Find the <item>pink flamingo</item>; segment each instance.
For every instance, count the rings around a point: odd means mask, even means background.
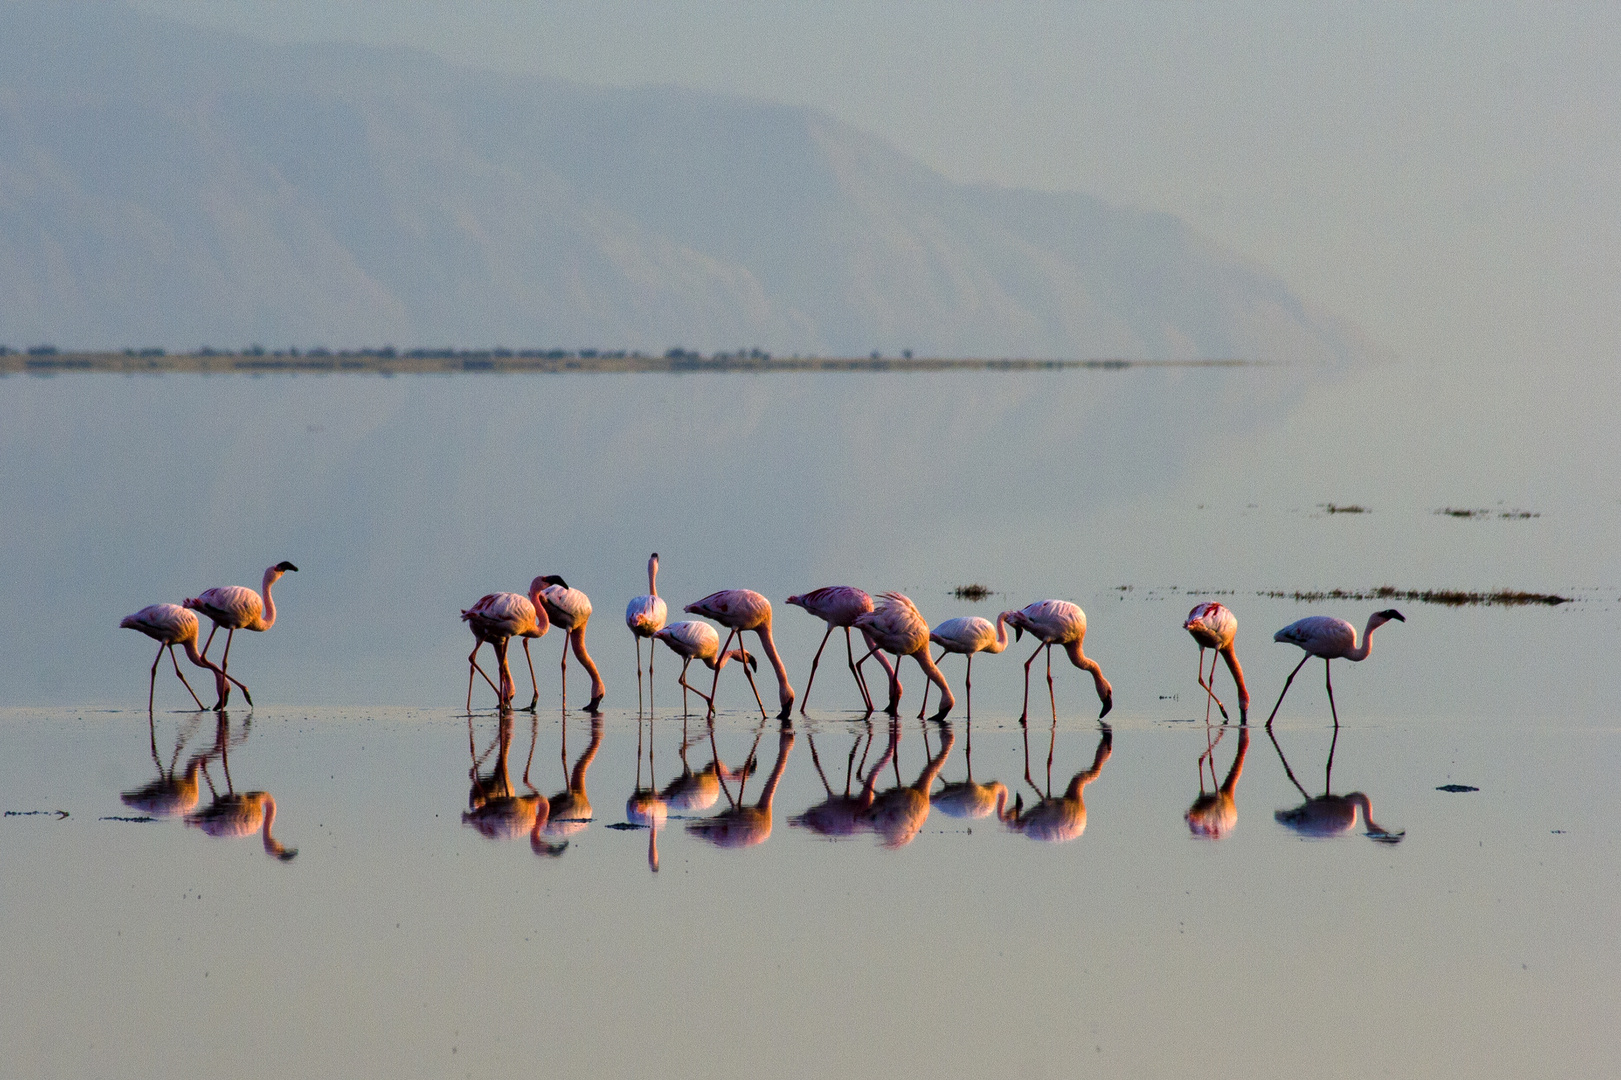
[[[915,659],[928,679],[938,685],[941,691],[941,706],[932,719],[939,720],[948,714],[956,701],[943,675],[929,655],[929,627],[910,599],[898,592],[885,592],[874,611],[857,617],[855,625],[874,642],[873,651],[882,648],[894,654],[897,659],[890,681],[890,700],[885,712],[892,716],[897,715],[901,690],[898,675],[900,657],[910,655]],[[920,719],[926,706],[927,689],[919,715]]]
[[[870,693],[853,654],[850,632],[856,618],[875,609],[869,594],[860,589],[848,586],[828,586],[803,594],[788,597],[786,603],[800,607],[826,622],[828,628],[816,653],[799,711],[804,716],[812,683],[825,645],[834,629],[843,628],[845,632],[848,663],[863,698],[868,715],[875,709]],[[894,676],[887,659],[879,651],[876,656],[888,676]],[[872,641],[868,639],[869,655],[873,655]]]
[[[1269,729],[1294,677],[1310,658],[1317,656],[1325,659],[1325,679],[1335,727],[1339,726],[1333,697],[1330,664],[1335,657],[1359,663],[1371,653],[1371,636],[1375,629],[1392,620],[1405,622],[1404,616],[1393,608],[1373,613],[1367,622],[1362,643],[1358,648],[1356,629],[1350,622],[1331,616],[1312,616],[1297,621],[1278,631],[1273,638],[1277,642],[1294,644],[1305,650],[1306,655],[1291,673],[1267,722]]]
[[[531,585],[531,594],[537,594],[552,622],[566,632],[561,664],[563,687],[563,699],[566,706],[566,674],[568,650],[571,644],[578,660],[590,675],[592,696],[586,707],[587,713],[595,713],[605,693],[605,685],[585,646],[586,627],[592,612],[592,606],[587,595],[580,590],[569,587],[562,577],[555,575],[536,577]]]
[[[649,593],[632,598],[627,605],[625,616],[627,626],[633,634],[637,650],[638,676],[638,699],[640,708],[642,689],[640,642],[643,637],[651,639],[667,624],[667,606],[664,600],[657,595],[656,585],[659,557],[656,552],[651,555],[648,565]],[[648,666],[648,676],[650,693],[653,668],[651,640]]]
[[[264,633],[275,624],[277,613],[270,587],[288,571],[297,572],[298,568],[290,562],[283,561],[265,570],[262,580],[261,595],[246,587],[232,586],[209,588],[196,597],[184,599],[184,606],[208,616],[215,624],[201,651],[205,658],[217,630],[222,626],[228,629],[227,643],[220,665],[221,671],[228,671],[228,659],[235,628]],[[217,708],[224,707],[230,688],[228,682],[223,689]]]
[[[678,682],[684,689],[684,710],[687,690],[691,690],[705,700],[711,714],[714,708],[712,695],[706,695],[686,682],[685,675],[692,660],[699,660],[718,674],[728,660],[738,660],[745,663],[746,669],[757,669],[758,660],[741,648],[732,650],[723,655],[719,653],[719,634],[713,627],[701,621],[684,621],[667,625],[654,634],[655,639],[663,642],[685,660]]]
[[[1234,679],[1238,693],[1241,713],[1241,723],[1247,723],[1247,713],[1250,697],[1234,647],[1238,620],[1232,611],[1219,602],[1204,602],[1192,608],[1183,626],[1200,646],[1198,683],[1207,691],[1207,723],[1209,717],[1208,702],[1213,700],[1225,720],[1229,719],[1227,711],[1213,690],[1215,663],[1214,656],[1208,683],[1204,674],[1203,657],[1206,649],[1214,649],[1225,661]]]
[[[199,699],[179,668],[173,651],[176,644],[182,645],[189,660],[197,666],[207,668],[214,673],[219,707],[223,707],[228,679],[241,688],[251,708],[252,703],[248,688],[239,681],[226,675],[223,669],[198,652],[199,623],[195,613],[179,605],[164,603],[148,606],[120,621],[120,627],[135,629],[161,643],[151,670],[149,686],[149,714],[153,707],[155,692],[155,673],[166,648],[169,653],[176,673],[201,710],[206,708]]]
[[[752,630],[759,636],[762,651],[774,669],[779,685],[780,720],[789,720],[795,696],[785,667],[772,638],[772,612],[769,600],[760,593],[745,589],[732,589],[715,592],[685,607],[685,612],[711,618],[731,630],[725,642],[729,646],[734,634],[742,644],[742,633]],[[718,686],[719,671],[717,667],[714,683]]]
[[[1050,650],[1053,645],[1062,645],[1075,667],[1088,671],[1093,677],[1096,690],[1102,705],[1099,718],[1106,716],[1112,708],[1112,688],[1104,677],[1098,664],[1084,655],[1082,645],[1087,627],[1086,616],[1078,605],[1063,600],[1042,600],[1015,611],[1003,612],[999,618],[1015,628],[1016,641],[1026,630],[1043,642],[1025,664],[1024,710],[1020,718],[1021,723],[1026,722],[1028,711],[1028,686],[1030,667],[1038,653],[1047,650],[1047,678],[1053,713],[1056,720],[1056,700],[1053,691]]]
[[[467,622],[475,638],[475,648],[469,655],[469,676],[467,710],[471,713],[471,693],[475,669],[497,691],[500,708],[509,708],[515,690],[507,659],[508,641],[515,635],[522,639],[532,679],[533,696],[528,711],[534,711],[538,703],[538,686],[529,649],[529,639],[544,636],[551,626],[545,608],[538,603],[538,595],[533,592],[529,598],[514,592],[485,594],[471,607],[460,612],[462,620]],[[498,687],[476,662],[477,654],[485,642],[491,643],[497,655],[502,684]]]
[[[936,664],[948,653],[964,654],[968,658],[965,679],[968,717],[971,717],[971,668],[974,654],[981,651],[993,654],[1003,652],[1009,643],[1004,618],[1000,615],[995,625],[977,615],[950,619],[940,624],[929,635],[930,640],[942,647],[943,651]],[[929,689],[925,686],[925,704]]]

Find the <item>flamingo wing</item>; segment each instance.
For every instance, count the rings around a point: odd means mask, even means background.
[[[668,609],[664,600],[655,595],[648,594],[635,597],[627,605],[625,617],[627,626],[638,636],[651,636],[666,625]]]
[[[120,627],[136,629],[156,640],[171,643],[177,643],[196,636],[198,632],[198,621],[195,613],[179,605],[165,603],[148,606],[120,621]]]
[[[252,589],[239,586],[226,586],[207,589],[196,598],[188,598],[183,606],[206,614],[213,622],[228,629],[251,628],[262,619],[263,604],[260,595]]]
[[[1312,616],[1297,621],[1279,630],[1273,637],[1276,642],[1295,644],[1312,655],[1329,658],[1343,655],[1356,647],[1356,630],[1350,623],[1338,618],[1329,616]]]

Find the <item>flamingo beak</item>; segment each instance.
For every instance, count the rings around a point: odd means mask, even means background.
[[[1022,627],[1015,626],[1015,642],[1022,640]]]
[[[289,561],[283,561],[277,564],[276,569],[283,572],[291,571],[298,572],[298,567]]]

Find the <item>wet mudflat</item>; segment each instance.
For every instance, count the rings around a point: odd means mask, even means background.
[[[0,1076],[483,1074],[495,1069],[814,1075],[840,1070],[1041,1075],[1599,1075],[1616,1054],[1616,868],[1609,779],[1621,761],[1613,641],[1621,626],[1620,512],[1611,419],[1621,396],[1602,373],[1382,368],[1324,373],[1289,367],[766,375],[346,376],[59,375],[0,379],[0,606],[0,812],[0,961]],[[907,659],[899,728],[862,722],[840,644],[829,643],[805,717],[762,723],[737,667],[724,670],[714,736],[697,712],[683,726],[673,653],[658,653],[655,720],[638,719],[634,644],[619,617],[656,549],[670,612],[718,588],[752,587],[774,602],[776,639],[799,694],[825,625],[782,601],[827,583],[905,591],[931,623],[1062,597],[1087,609],[1087,649],[1115,687],[1106,729],[1089,679],[1058,657],[1056,726],[1035,663],[1028,782],[1019,710],[1029,639],[975,662],[970,728],[959,656],[941,663],[960,700],[947,727],[914,720],[922,683]],[[537,574],[561,574],[596,603],[588,638],[609,690],[600,722],[588,718],[577,666],[562,710],[557,631],[533,644],[542,705],[503,729],[486,686],[463,714],[470,638],[456,614],[487,591],[521,589]],[[221,584],[249,585],[280,559],[300,567],[276,586],[277,626],[237,638],[230,661],[259,706],[198,717],[171,671],[159,670],[154,717],[144,711],[152,642],[116,625],[129,612]],[[1183,616],[1207,597],[1230,605],[1254,702],[1249,732],[1209,727]],[[1307,614],[1363,620],[1392,603],[1405,611],[1361,664],[1335,663],[1336,739],[1317,661],[1297,677],[1270,736],[1261,724],[1300,653],[1271,634]],[[1431,603],[1425,594],[1558,596],[1567,603]],[[650,815],[649,791],[665,800],[662,828],[618,828]]]

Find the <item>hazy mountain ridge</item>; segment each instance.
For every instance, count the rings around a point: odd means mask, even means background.
[[[1360,350],[1346,330],[1306,308],[1274,277],[1213,246],[1170,215],[1124,210],[1089,197],[955,185],[867,134],[812,111],[665,88],[615,90],[471,71],[417,53],[346,46],[271,46],[178,25],[110,3],[41,4],[0,1],[0,342],[72,345],[484,344],[715,349],[757,344],[779,352],[1027,356],[1230,357],[1343,362]]]

